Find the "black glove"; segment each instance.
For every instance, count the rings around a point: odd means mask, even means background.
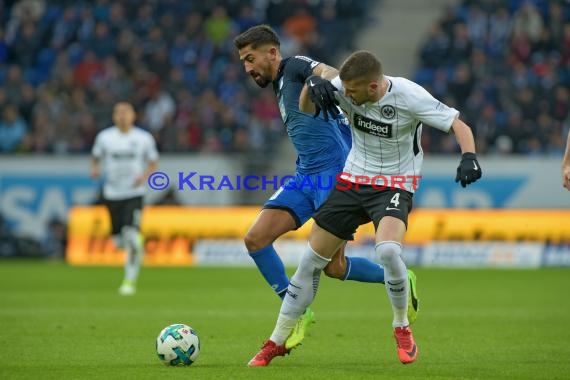
[[[465,188],[467,185],[472,183],[479,179],[482,175],[482,171],[479,164],[475,153],[468,152],[463,154],[458,168],[456,177],[455,182],[461,182],[461,186]]]
[[[311,75],[305,82],[308,88],[308,91],[311,102],[315,104],[315,112],[314,117],[316,117],[322,110],[325,121],[328,121],[328,114],[330,114],[333,119],[336,119],[340,113],[339,109],[337,108],[338,102],[335,97],[334,92],[338,90],[333,86],[331,82],[316,75]]]

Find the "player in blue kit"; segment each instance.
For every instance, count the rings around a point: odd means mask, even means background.
[[[281,115],[290,139],[298,153],[295,178],[291,179],[268,200],[244,238],[246,248],[265,279],[282,300],[285,296],[289,281],[282,261],[273,247],[273,242],[288,231],[295,230],[303,225],[326,199],[331,191],[337,174],[341,172],[351,145],[350,130],[346,119],[329,120],[326,113],[318,117],[299,111],[299,97],[306,79],[314,74],[330,80],[339,73],[335,68],[303,56],[283,58],[280,52],[280,41],[274,30],[266,25],[258,25],[250,28],[235,38],[234,43],[246,71],[260,87],[265,88],[271,84],[276,95]],[[367,258],[357,257],[344,257],[344,244],[324,269],[327,276],[344,280],[378,283],[384,283],[384,271],[382,267]],[[313,312],[308,308],[299,320],[285,344],[290,349],[300,344],[304,337],[307,326],[314,321]],[[408,318],[415,321],[418,303],[415,288],[415,275],[410,271],[409,275],[411,300]],[[307,187],[307,179],[312,185]]]

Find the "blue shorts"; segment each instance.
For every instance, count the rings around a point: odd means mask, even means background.
[[[317,209],[322,205],[334,188],[336,184],[336,177],[338,173],[342,172],[343,166],[337,166],[316,174],[306,175],[297,173],[293,176],[280,188],[275,192],[263,206],[264,209],[282,209],[287,211],[292,215],[295,220],[298,229],[307,221],[310,219]]]

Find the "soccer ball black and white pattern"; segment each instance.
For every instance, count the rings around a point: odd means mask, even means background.
[[[159,358],[165,365],[177,366],[178,365],[190,365],[198,358],[200,349],[200,343],[199,338],[195,331],[190,327],[184,324],[173,324],[164,328],[159,334],[156,340],[156,351]]]

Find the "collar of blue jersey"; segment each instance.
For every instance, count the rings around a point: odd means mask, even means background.
[[[281,60],[278,70],[276,78],[277,81],[283,74],[283,72],[286,61],[290,59],[290,57],[289,57]]]

